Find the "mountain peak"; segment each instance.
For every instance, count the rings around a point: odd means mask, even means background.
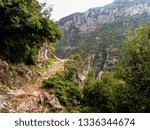
[[[83,33],[87,33],[97,30],[95,29],[106,24],[114,21],[122,17],[129,16],[134,16],[139,15],[143,13],[149,13],[150,15],[150,0],[115,0],[113,3],[106,6],[102,7],[93,8],[88,10],[84,13],[79,14],[77,13],[71,15],[64,18],[59,21],[58,22],[58,23],[62,30],[66,30],[66,31],[70,29],[70,27],[74,26],[75,28],[79,29],[81,34]]]

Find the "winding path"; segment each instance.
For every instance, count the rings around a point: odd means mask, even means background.
[[[24,86],[17,90],[10,90],[9,92],[9,96],[10,94],[14,102],[12,107],[14,108],[16,112],[42,112],[55,111],[55,110],[59,112],[63,112],[64,110],[64,109],[60,104],[58,100],[53,94],[51,95],[47,92],[49,91],[42,87],[42,85],[43,81],[47,79],[56,73],[57,70],[63,70],[64,66],[64,62],[67,60],[58,60],[54,62],[53,65],[49,66],[50,67],[39,76],[37,78],[35,82],[33,83],[30,82],[25,84]],[[54,110],[49,110],[49,107],[53,109]]]

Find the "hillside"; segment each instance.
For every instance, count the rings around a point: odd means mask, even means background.
[[[112,70],[112,66],[117,62],[118,53],[116,52],[116,48],[120,47],[122,42],[128,34],[125,32],[130,32],[128,31],[134,32],[135,29],[139,27],[144,26],[148,24],[150,20],[150,2],[147,0],[116,0],[116,1],[109,5],[107,5],[103,7],[99,7],[90,9],[84,13],[76,13],[66,17],[57,22],[57,23],[63,31],[64,32],[64,36],[61,40],[57,42],[56,49],[56,55],[59,57],[64,58],[70,55],[71,54],[79,53],[83,58],[86,63],[86,57],[92,57],[91,60],[92,66],[97,67],[97,71],[100,72],[98,71]]]
[[[49,94],[48,90],[42,88],[43,82],[54,75],[58,71],[63,71],[63,67],[64,61],[57,58],[53,53],[53,44],[61,37],[62,33],[55,23],[51,20],[49,18],[50,11],[45,9],[44,10],[44,5],[40,5],[37,0],[30,0],[26,1],[18,0],[12,0],[8,1],[0,1],[0,112],[50,112],[54,111],[61,112],[65,110],[60,104],[57,98],[53,94]],[[42,12],[47,11],[47,14]]]
[[[44,68],[46,67],[41,67],[35,66],[31,68],[26,67],[25,65],[23,69],[21,66],[10,65],[8,64],[4,61],[0,60],[0,65],[4,65],[0,67],[1,73],[0,74],[1,79],[0,84],[0,112],[65,112],[65,108],[61,106],[59,101],[56,96],[52,94],[50,95],[48,91],[42,87],[43,81],[44,81],[53,76],[58,71],[62,71],[64,62],[63,60],[58,60],[54,59],[53,63],[46,66],[48,67]],[[15,69],[19,69],[17,73]],[[5,72],[3,72],[2,73],[3,69],[5,69]],[[5,75],[5,77],[1,77]]]
[[[48,112],[93,113],[145,113],[150,112],[150,25],[146,25],[150,19],[150,4],[149,0],[115,0],[112,4],[102,7],[94,8],[89,10],[84,13],[76,13],[70,16],[66,17],[59,21],[57,23],[64,32],[64,36],[61,40],[57,42],[56,49],[57,54],[61,57],[68,57],[65,59],[59,59],[54,53],[55,47],[55,42],[61,38],[62,32],[54,21],[50,20],[51,8],[43,10],[45,4],[41,5],[35,0],[24,1],[20,0],[12,0],[8,1],[1,1],[0,4],[0,74],[0,112],[17,113],[27,112],[42,113]],[[117,62],[115,69],[113,67]]]

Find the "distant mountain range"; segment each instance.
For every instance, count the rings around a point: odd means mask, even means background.
[[[57,23],[64,33],[64,37],[59,41],[57,42],[56,47],[56,55],[60,57],[60,58],[64,58],[70,55],[71,54],[79,53],[83,58],[86,64],[87,59],[90,59],[93,66],[97,67],[98,72],[99,71],[103,71],[112,69],[112,65],[113,65],[117,62],[117,58],[118,54],[116,50],[116,48],[120,47],[120,46],[122,42],[125,38],[125,32],[129,30],[131,31],[138,27],[146,25],[150,20],[150,0],[115,0],[114,2],[110,4],[103,7],[99,7],[90,9],[83,13],[77,13],[73,14],[61,19]]]

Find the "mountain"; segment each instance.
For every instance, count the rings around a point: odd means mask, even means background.
[[[123,40],[125,39],[127,30],[128,31],[132,31],[141,26],[143,26],[147,24],[150,20],[150,1],[148,0],[115,0],[114,2],[110,4],[103,7],[99,7],[90,9],[83,13],[76,13],[63,18],[57,22],[57,23],[64,33],[64,36],[61,40],[57,42],[56,47],[56,55],[61,58],[65,58],[71,54],[78,53],[82,56],[86,65],[87,59],[91,59],[90,60],[93,66],[97,67],[97,71],[99,71],[112,70],[112,66],[117,62],[117,58],[118,54],[116,50],[116,48],[120,47]]]
[[[94,31],[99,27],[103,25],[104,24],[112,22],[116,20],[121,17],[128,16],[133,16],[142,14],[144,12],[150,12],[149,5],[150,2],[147,0],[116,0],[116,1],[109,5],[102,7],[94,8],[90,9],[84,13],[76,13],[62,19],[58,22],[58,23],[63,30],[66,31],[73,27],[79,29],[80,33],[86,33]]]

